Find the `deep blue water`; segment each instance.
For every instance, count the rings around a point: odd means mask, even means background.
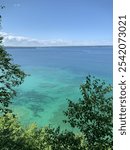
[[[97,46],[89,47],[58,47],[38,48],[8,48],[9,53],[13,54],[14,61],[22,66],[22,68],[30,67],[31,68],[49,67],[56,68],[64,69],[72,71],[76,73],[86,74],[90,73],[91,74],[99,75],[110,78],[112,77],[112,47],[110,46],[101,46],[95,47]]]

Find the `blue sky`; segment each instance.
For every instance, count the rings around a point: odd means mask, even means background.
[[[28,45],[31,46],[62,45],[102,45],[106,44],[107,45],[112,44],[112,0],[0,0],[6,7],[1,13],[3,18],[2,21],[2,27],[1,34],[5,37],[4,41],[6,45],[15,46],[24,46]]]

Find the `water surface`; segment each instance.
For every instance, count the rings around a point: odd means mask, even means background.
[[[70,129],[69,125],[65,125],[62,121],[65,117],[63,114],[63,110],[65,110],[67,106],[67,98],[76,101],[81,96],[79,88],[81,84],[85,82],[85,77],[89,74],[93,75],[99,78],[103,79],[107,82],[112,83],[112,46],[89,46],[87,47],[65,47],[31,48],[7,48],[8,52],[12,55],[15,63],[19,64],[24,71],[32,76],[26,77],[25,82],[21,86],[17,88],[17,93],[18,91],[17,97],[13,99],[13,103],[12,107],[15,113],[17,113],[20,118],[21,124],[28,125],[29,123],[36,122],[40,126],[44,126],[50,124],[54,126],[60,125],[63,129],[68,128]]]

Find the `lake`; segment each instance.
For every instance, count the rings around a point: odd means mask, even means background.
[[[23,125],[27,125],[35,121],[39,126],[45,126],[49,124],[55,127],[60,125],[62,129],[70,129],[70,125],[65,125],[62,121],[65,117],[62,111],[67,109],[67,99],[70,99],[76,102],[81,96],[79,88],[85,81],[86,76],[90,74],[95,76],[106,81],[107,82],[112,84],[112,76],[113,72],[112,65],[112,52],[113,46],[78,46],[76,47],[62,47],[26,48],[17,47],[11,48],[6,48],[7,50],[12,56],[14,60],[14,63],[21,65],[22,70],[24,71],[31,76],[26,77],[25,81],[22,85],[17,88],[17,97],[14,98],[11,107],[14,111],[19,117]]]

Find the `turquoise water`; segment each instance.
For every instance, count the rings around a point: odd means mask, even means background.
[[[49,124],[55,127],[60,125],[62,129],[70,129],[70,125],[65,125],[62,121],[65,117],[62,110],[66,110],[67,106],[67,98],[76,101],[80,97],[81,97],[79,88],[81,84],[85,82],[85,77],[89,74],[94,75],[99,78],[103,79],[107,82],[112,83],[112,46],[100,46],[96,47],[61,47],[39,48],[7,48],[7,52],[11,53],[15,63],[19,64],[24,71],[31,76],[26,77],[25,82],[21,86],[17,88],[17,97],[14,97],[12,107],[14,111],[19,117],[23,125],[27,125],[35,121],[39,126],[45,126]]]

